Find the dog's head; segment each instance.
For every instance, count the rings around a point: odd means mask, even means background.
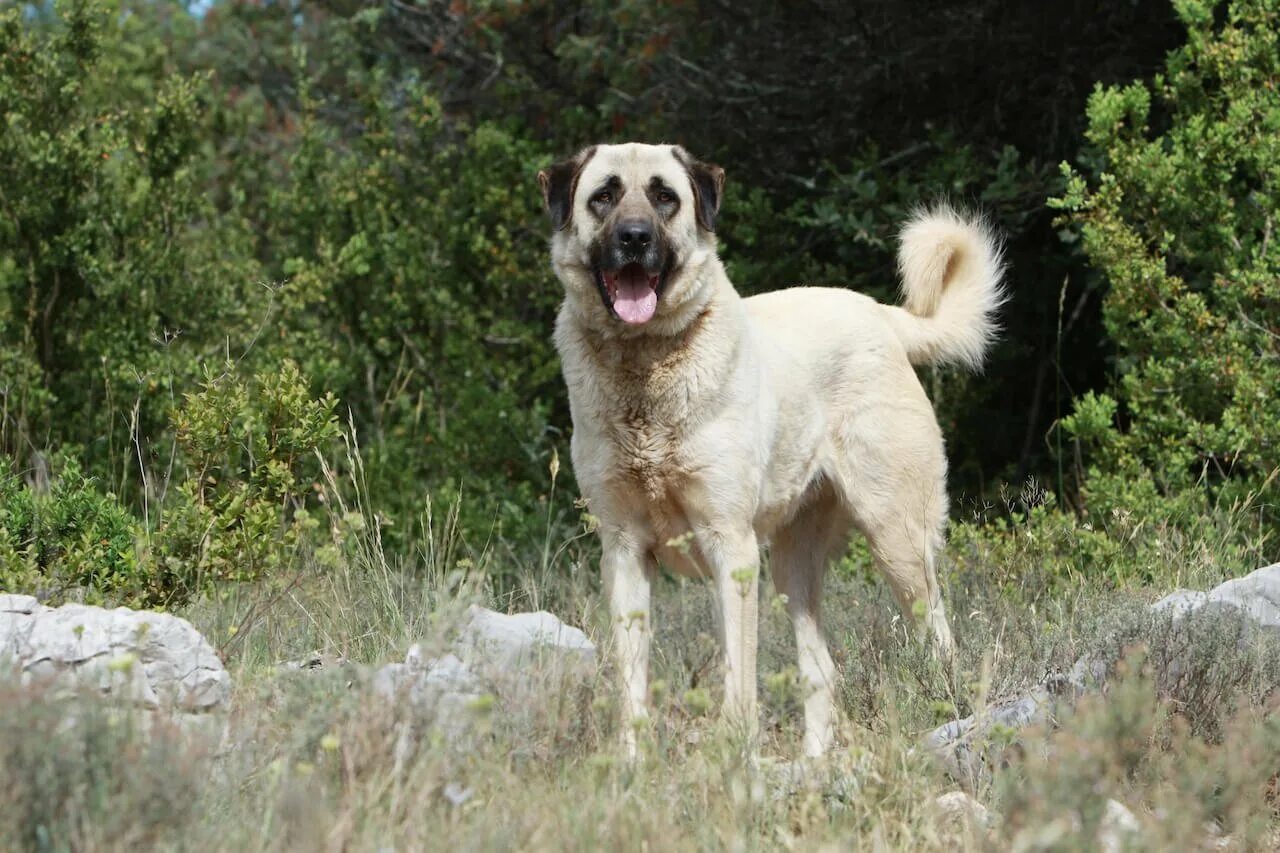
[[[706,262],[715,256],[714,228],[721,197],[724,173],[719,167],[697,161],[679,146],[632,144],[594,146],[537,174],[553,226],[552,261],[572,306],[596,325],[614,325],[619,328],[668,330],[671,322],[706,290],[701,275]]]

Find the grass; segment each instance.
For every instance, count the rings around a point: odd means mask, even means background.
[[[1227,632],[1209,633],[1192,674],[1172,683],[1158,672],[1170,636],[1147,624],[1143,606],[1164,589],[1041,577],[1057,564],[1038,558],[1028,530],[1014,549],[967,547],[945,581],[960,652],[955,672],[948,678],[897,614],[887,589],[856,549],[829,581],[826,627],[843,678],[841,748],[823,765],[796,764],[802,723],[793,644],[783,608],[769,596],[761,608],[762,736],[756,754],[716,723],[718,660],[710,593],[702,584],[665,579],[655,588],[654,715],[637,765],[622,759],[608,670],[578,693],[549,682],[517,704],[479,704],[474,737],[456,747],[429,733],[407,741],[408,711],[371,698],[366,686],[373,666],[402,658],[410,643],[421,642],[428,655],[444,651],[461,612],[474,600],[502,609],[547,608],[601,640],[605,635],[591,540],[549,524],[548,542],[469,551],[458,539],[455,512],[425,517],[417,545],[399,557],[383,552],[373,514],[360,504],[333,507],[341,560],[302,557],[295,576],[230,589],[183,612],[225,653],[236,687],[222,744],[160,725],[141,732],[132,712],[95,702],[68,706],[13,688],[0,696],[0,847],[16,849],[384,850],[513,848],[530,849],[1091,849],[1109,798],[1126,804],[1142,827],[1133,849],[1164,849],[1227,835],[1238,850],[1276,843],[1280,728],[1269,694],[1280,682],[1275,650],[1239,645]],[[964,782],[996,816],[989,828],[941,812],[933,801],[960,786],[918,745],[922,732],[1067,669],[1085,652],[1123,660],[1106,696],[1085,700],[1053,729],[1028,731],[993,751],[994,775]],[[277,665],[317,651],[347,662],[312,672],[281,672]],[[494,586],[498,560],[515,581]]]

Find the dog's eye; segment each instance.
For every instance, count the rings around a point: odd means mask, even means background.
[[[613,200],[611,192],[606,190],[596,193],[591,199],[593,203],[600,204],[609,204]]]
[[[676,197],[674,193],[668,190],[659,190],[656,195],[656,199],[659,203],[666,204],[670,204],[676,202]]]

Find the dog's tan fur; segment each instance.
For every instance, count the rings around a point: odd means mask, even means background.
[[[650,583],[657,562],[681,574],[712,579],[718,593],[725,653],[725,712],[753,726],[756,713],[757,578],[761,546],[769,545],[772,576],[794,622],[802,675],[807,682],[804,751],[818,755],[834,742],[836,672],[821,631],[819,609],[825,564],[844,550],[851,527],[861,530],[907,617],[920,614],[939,654],[949,656],[952,641],[935,572],[946,518],[945,456],[937,419],[911,365],[950,362],[977,368],[994,333],[993,315],[1001,300],[999,248],[985,227],[943,208],[919,214],[903,230],[900,258],[906,307],[887,306],[847,289],[795,288],[744,299],[735,292],[716,253],[713,223],[723,173],[670,146],[626,145],[596,147],[538,176],[559,226],[551,240],[552,264],[566,291],[555,332],[574,419],[572,454],[578,485],[600,523],[603,574],[613,622],[613,652],[623,686],[625,735],[635,751],[634,722],[646,713]],[[592,265],[593,249],[621,217],[650,217],[675,258],[652,320],[636,325],[622,322],[601,299]],[[669,217],[659,213],[640,190],[656,179],[676,190],[679,206]],[[588,204],[589,195],[612,177],[622,199],[608,217]]]

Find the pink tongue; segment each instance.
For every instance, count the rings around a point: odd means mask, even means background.
[[[639,267],[626,267],[619,273],[617,281],[617,292],[613,303],[615,311],[622,320],[631,324],[641,324],[651,319],[656,311],[657,297],[655,289],[651,286],[649,277]]]

